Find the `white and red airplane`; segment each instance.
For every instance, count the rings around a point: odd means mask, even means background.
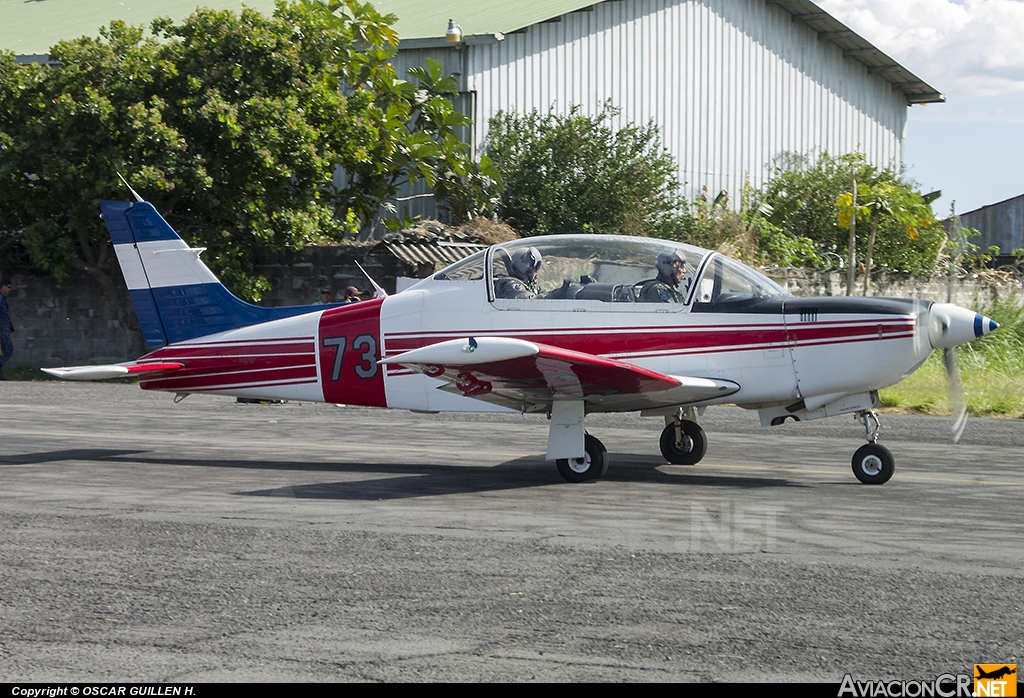
[[[503,243],[477,253],[395,295],[347,305],[264,308],[234,298],[148,202],[100,202],[150,353],[123,365],[47,369],[65,379],[99,379],[136,373],[143,389],[185,394],[202,392],[231,396],[325,402],[426,411],[512,411],[550,415],[547,457],[567,481],[578,482],[603,477],[608,467],[607,450],[584,426],[587,413],[636,411],[666,420],[659,447],[669,463],[694,465],[706,454],[707,438],[696,420],[709,405],[734,404],[758,411],[762,426],[854,413],[863,422],[868,442],[853,455],[853,472],[862,483],[882,484],[894,474],[894,458],[878,443],[877,391],[910,375],[936,349],[948,350],[995,330],[996,322],[956,305],[911,300],[839,297],[797,298],[757,271],[718,253],[658,239],[594,235],[544,236]],[[660,256],[682,271],[675,286],[652,286]],[[518,274],[513,260],[528,260],[536,276]]]

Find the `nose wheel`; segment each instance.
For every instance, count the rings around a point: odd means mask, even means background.
[[[873,443],[869,443],[858,449],[853,456],[852,465],[853,472],[859,481],[865,484],[871,484],[878,485],[883,484],[891,478],[894,472],[894,459],[891,453],[886,447]]]
[[[602,478],[607,472],[609,461],[607,451],[601,441],[587,433],[584,442],[585,454],[584,458],[564,459],[557,459],[556,464],[559,473],[567,482],[578,483]]]
[[[857,419],[864,425],[868,442],[856,451],[852,460],[852,471],[859,481],[865,484],[881,485],[885,483],[893,476],[895,467],[893,455],[887,448],[876,443],[877,436],[880,430],[880,422],[873,411],[865,411],[856,414]]]

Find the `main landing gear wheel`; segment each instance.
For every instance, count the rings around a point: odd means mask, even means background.
[[[663,431],[660,438],[660,448],[664,457],[669,463],[681,465],[693,465],[697,463],[705,456],[707,448],[707,441],[704,430],[695,422],[688,420],[681,420],[679,426],[680,432],[677,439],[676,424],[668,424]]]
[[[563,478],[569,482],[578,483],[602,478],[607,472],[609,462],[607,451],[601,441],[586,433],[585,438],[585,457],[576,459],[558,459],[556,463],[558,471]]]
[[[852,468],[855,475],[862,483],[880,485],[888,481],[894,475],[894,459],[890,451],[885,447],[875,443],[868,443],[857,450],[853,456]]]

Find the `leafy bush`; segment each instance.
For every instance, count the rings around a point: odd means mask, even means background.
[[[524,116],[500,111],[489,123],[487,154],[501,174],[504,189],[497,214],[524,235],[563,233],[614,233],[632,235],[666,235],[674,228],[687,225],[679,219],[680,203],[676,161],[661,146],[657,127],[650,123],[645,126],[628,125],[616,131],[608,123],[620,112],[607,103],[599,114],[592,117],[583,115],[579,106],[572,107],[567,115],[531,113]]]

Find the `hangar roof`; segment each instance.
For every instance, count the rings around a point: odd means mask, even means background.
[[[96,36],[99,28],[117,18],[132,24],[148,24],[154,17],[167,16],[178,21],[189,15],[199,3],[221,9],[242,10],[243,0],[73,0],[47,0],[43,2],[27,2],[23,0],[0,0],[0,48],[13,51],[20,56],[41,60],[56,41],[87,35]],[[407,47],[443,44],[449,18],[461,25],[466,42],[502,40],[503,36],[542,22],[558,21],[563,14],[590,9],[594,3],[586,0],[504,0],[500,3],[481,0],[376,0],[374,4],[380,12],[396,14],[399,18],[396,29]],[[819,40],[830,41],[843,50],[844,55],[865,65],[869,73],[876,73],[893,84],[893,90],[902,90],[909,104],[946,101],[943,95],[809,0],[766,0],[790,13],[794,22],[802,22],[816,32]],[[245,5],[264,12],[273,11],[274,0],[246,0]]]

